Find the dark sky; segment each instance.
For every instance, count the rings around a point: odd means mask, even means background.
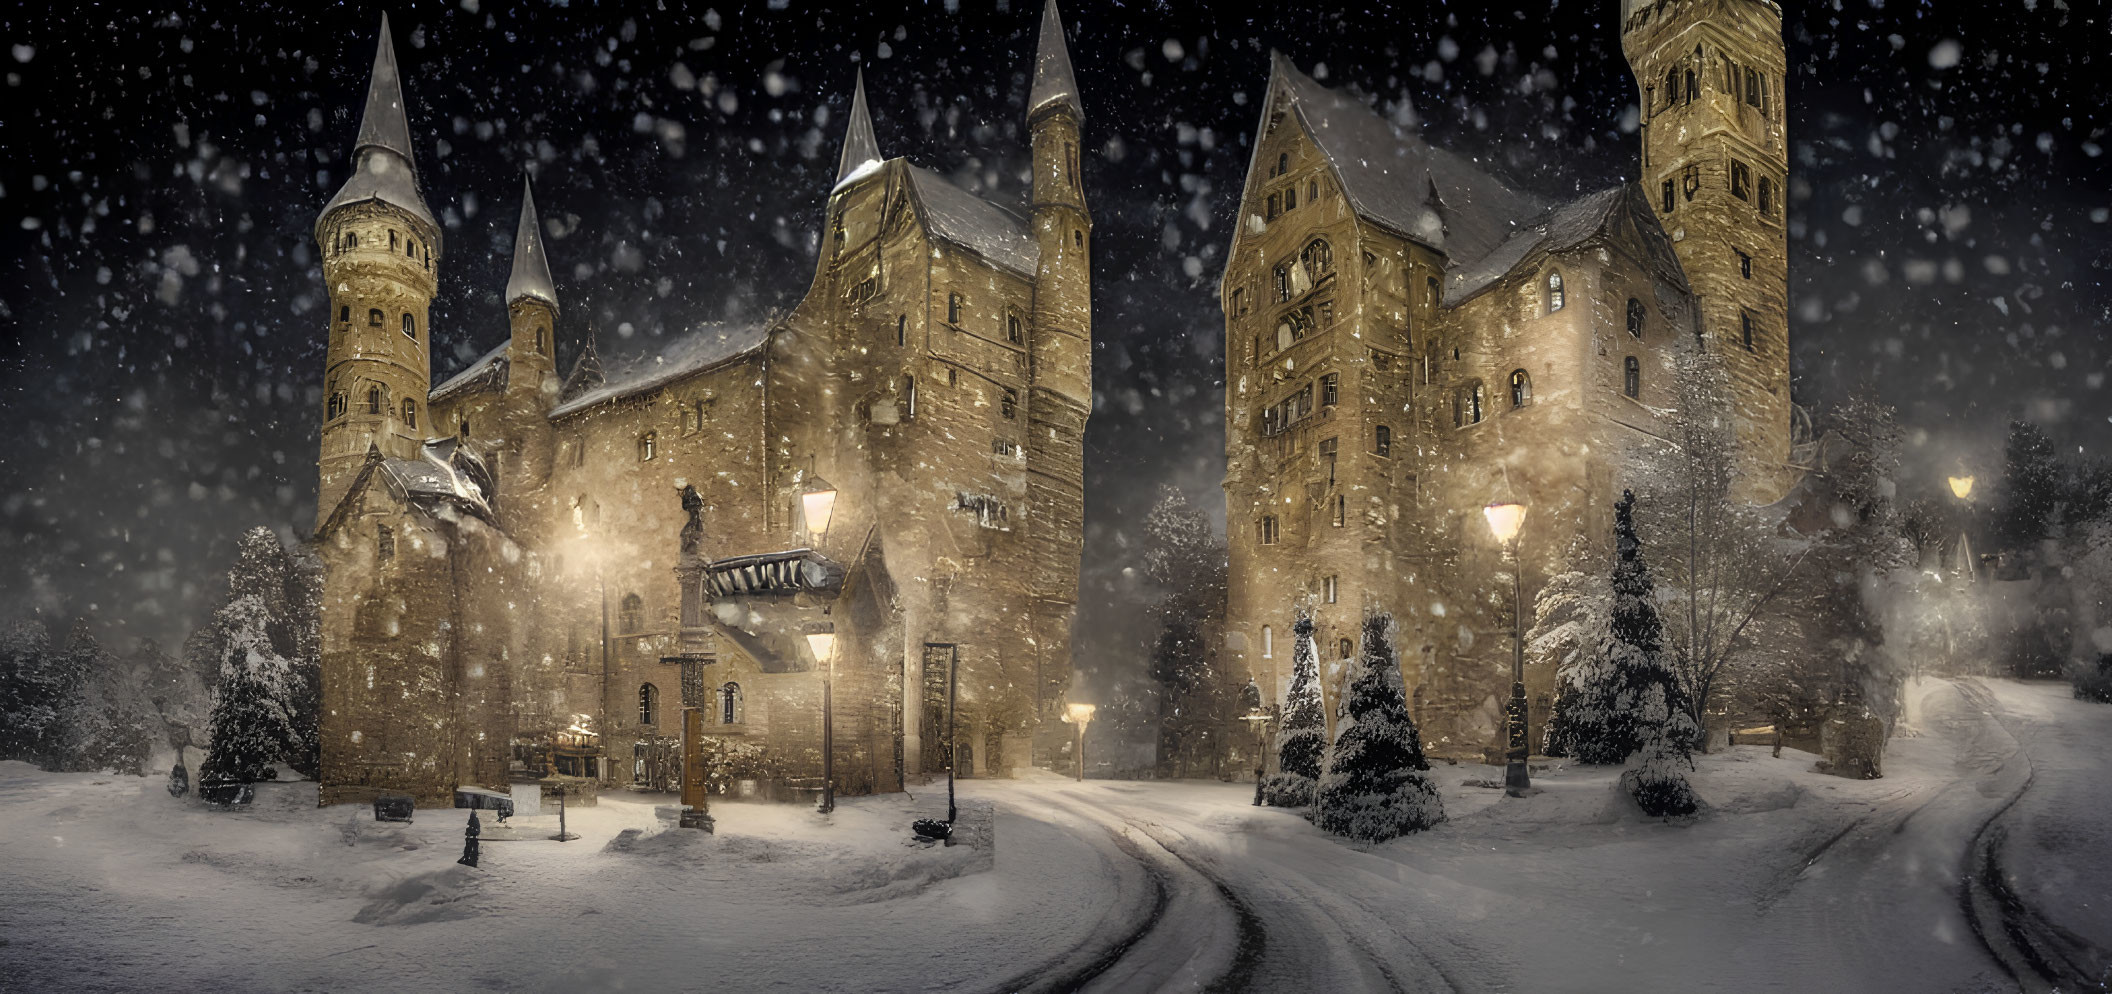
[[[312,524],[325,300],[309,232],[317,210],[344,178],[381,7],[248,2],[135,14],[88,9],[0,14],[6,87],[0,103],[0,617],[92,615],[113,640],[181,637],[216,601],[240,530],[261,522],[292,538]],[[587,5],[461,0],[390,7],[427,197],[447,228],[441,288],[432,317],[436,381],[504,335],[503,286],[522,170],[535,175],[571,342],[593,325],[607,349],[637,347],[703,319],[756,316],[805,292],[855,66],[865,64],[882,149],[939,169],[1005,203],[1023,200],[1022,110],[1039,6],[722,6],[627,12]],[[1989,476],[2004,420],[2029,415],[2092,455],[2107,447],[2111,240],[2103,5],[2072,0],[1846,1],[1790,5],[1792,337],[1798,401],[1818,409],[1865,388],[1900,406],[1912,446],[1903,491],[1923,493],[1961,461]],[[1087,113],[1088,187],[1095,213],[1096,408],[1088,437],[1088,530],[1080,663],[1135,658],[1137,522],[1162,481],[1214,509],[1222,506],[1221,328],[1213,292],[1273,46],[1332,86],[1353,85],[1387,104],[1410,98],[1432,136],[1547,196],[1594,189],[1634,176],[1633,90],[1616,37],[1614,4],[1363,3],[1346,12],[1323,6],[1085,2],[1064,7]]]

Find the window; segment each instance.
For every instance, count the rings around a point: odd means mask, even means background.
[[[1280,152],[1275,175],[1281,175],[1288,171],[1288,154]]]
[[[1001,399],[1001,413],[1007,419],[1015,419],[1018,397],[1017,390],[1010,388],[1004,388]]]
[[[1244,315],[1247,311],[1243,288],[1233,288],[1228,309],[1235,317]]]
[[[1551,314],[1558,311],[1562,310],[1565,305],[1565,297],[1562,277],[1558,270],[1548,273],[1547,282],[1547,312]]]
[[[370,308],[368,318],[369,326],[376,327],[381,327],[384,323],[384,316],[382,311],[378,308]]]
[[[1680,81],[1678,68],[1674,67],[1667,70],[1665,86],[1666,102],[1667,108],[1677,103],[1680,91]]]
[[[407,312],[402,315],[402,330],[404,335],[415,340],[416,334],[416,325],[414,316]]]
[[[910,374],[904,374],[901,381],[902,417],[907,418],[914,418],[916,414],[917,396],[917,387],[914,375]]]
[[[1265,624],[1262,628],[1262,658],[1273,658],[1273,628]]]
[[[389,248],[392,253],[399,245],[398,233],[393,230],[389,230]]]
[[[959,377],[959,369],[956,367],[949,366],[947,370],[947,379],[949,388],[958,387]]]
[[[1345,638],[1338,639],[1338,650],[1340,657],[1346,659],[1352,657],[1354,650],[1354,645],[1351,639]]]
[[[1296,208],[1298,201],[1298,190],[1295,184],[1293,184],[1283,191],[1284,205],[1284,210],[1287,212]]]
[[[1022,319],[1017,312],[1009,312],[1006,316],[1006,334],[1008,342],[1015,344],[1023,344],[1024,340]]]
[[[1510,402],[1513,409],[1521,408],[1528,405],[1533,397],[1531,383],[1528,372],[1521,368],[1513,371],[1509,376]]]
[[[1455,427],[1463,427],[1479,423],[1483,417],[1483,387],[1479,381],[1472,381],[1459,387],[1454,394],[1454,419]]]
[[[649,431],[639,436],[638,443],[638,456],[640,462],[650,462],[656,457],[657,443],[657,433]]]
[[[1336,481],[1336,471],[1338,456],[1338,438],[1329,438],[1321,441],[1318,447],[1318,455],[1326,474],[1327,484],[1332,487]]]
[[[947,312],[947,322],[957,325],[961,322],[964,306],[963,297],[957,293],[950,293],[948,297]]]
[[[1759,213],[1765,216],[1771,216],[1773,203],[1773,183],[1769,178],[1761,177],[1758,182],[1757,208]]]
[[[1321,376],[1321,406],[1332,406],[1338,403],[1339,389],[1339,374],[1332,373]]]
[[[341,305],[340,312],[338,320],[343,323],[349,323],[350,317],[350,310],[349,305]]]
[[[1743,347],[1750,352],[1755,351],[1755,334],[1753,318],[1751,312],[1741,311],[1741,334]]]
[[[1667,178],[1661,183],[1661,213],[1671,214],[1675,208],[1675,185],[1673,179]]]
[[[1346,495],[1336,494],[1332,501],[1332,511],[1331,522],[1333,527],[1344,527],[1346,519]]]
[[[468,439],[471,434],[470,422],[466,419],[459,421],[459,426],[458,436],[463,439]]]
[[[1438,305],[1440,298],[1440,283],[1436,277],[1426,277],[1426,306],[1433,307]]]
[[[898,315],[896,334],[897,346],[906,346],[906,315]]]
[[[1319,198],[1319,193],[1317,179],[1309,181],[1307,189],[1307,198],[1308,203],[1316,202]]]
[[[1074,190],[1078,187],[1079,180],[1078,171],[1079,173],[1075,144],[1068,142],[1065,145],[1065,161],[1068,166],[1069,179]]]
[[[1083,251],[1083,233],[1082,229],[1073,229],[1073,234],[1074,248]]]
[[[1301,253],[1300,259],[1306,270],[1308,277],[1315,282],[1332,271],[1332,249],[1325,239],[1315,239],[1307,244]]]
[[[1375,425],[1374,434],[1374,446],[1373,451],[1375,455],[1383,457],[1390,457],[1391,443],[1391,430],[1389,425]]]
[[[1699,91],[1697,75],[1691,68],[1684,71],[1685,91],[1686,99],[1691,102],[1699,97]]]
[[[1627,329],[1631,336],[1638,338],[1642,337],[1646,314],[1645,307],[1638,298],[1630,297],[1627,302]]]
[[[1292,299],[1293,291],[1290,262],[1285,262],[1276,266],[1274,270],[1276,296],[1277,302],[1287,302]]]
[[[348,232],[345,237],[346,248],[356,249],[358,246],[358,238],[356,234]]]
[[[1759,75],[1753,68],[1745,68],[1743,72],[1743,80],[1745,103],[1758,109],[1761,105]]]
[[[1748,280],[1752,279],[1752,256],[1741,250],[1733,249],[1739,259],[1741,274],[1743,278]]]
[[[1018,452],[1018,446],[1009,440],[1001,439],[993,439],[992,450],[993,455],[1004,456],[1015,456]]]
[[[1280,194],[1272,193],[1267,196],[1266,216],[1267,220],[1275,220],[1281,213],[1281,199]]]
[[[1338,576],[1330,575],[1323,579],[1323,592],[1325,603],[1331,604],[1338,603]]]
[[[658,699],[658,690],[652,683],[642,684],[639,690],[638,705],[639,724],[644,725],[655,725]]]
[[[1701,186],[1700,174],[1698,165],[1688,164],[1683,169],[1681,175],[1681,185],[1684,199],[1692,201],[1697,194]]]
[[[1740,161],[1732,160],[1730,164],[1730,189],[1732,194],[1742,200],[1750,200],[1752,195],[1751,187],[1752,183],[1751,171],[1748,165]]]
[[[718,690],[720,723],[725,724],[736,724],[742,721],[742,699],[741,688],[735,682],[728,682]]]
[[[380,560],[385,561],[392,559],[395,553],[395,542],[392,529],[385,525],[377,525],[377,555]]]
[[[571,504],[571,517],[576,529],[584,530],[587,524],[586,513],[588,499],[584,494],[574,498]]]
[[[409,398],[405,398],[402,403],[402,420],[407,428],[415,429],[417,425],[416,410],[415,402]]]
[[[618,633],[627,635],[639,633],[642,629],[643,619],[643,604],[642,597],[634,592],[623,596],[620,602],[618,621]]]
[[[1627,356],[1624,361],[1624,384],[1623,391],[1626,396],[1632,399],[1639,399],[1640,387],[1640,369],[1639,360],[1634,356]]]
[[[407,239],[405,246],[405,252],[407,257],[413,258],[417,258],[417,254],[416,243]]]
[[[1272,515],[1263,515],[1259,523],[1259,531],[1260,545],[1276,545],[1279,534],[1277,518]]]
[[[369,388],[367,399],[367,408],[366,413],[370,415],[381,415],[383,411],[383,392],[379,386]]]
[[[548,355],[548,328],[539,325],[535,331],[535,352],[539,355]]]
[[[331,394],[326,403],[326,420],[333,420],[344,415],[347,407],[347,399],[342,392],[336,392]]]

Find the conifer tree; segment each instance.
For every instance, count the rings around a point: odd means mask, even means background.
[[[1326,749],[1324,718],[1314,640],[1315,627],[1311,617],[1301,611],[1293,623],[1294,647],[1292,676],[1285,706],[1282,729],[1278,738],[1279,772],[1270,776],[1264,788],[1264,799],[1274,807],[1305,807],[1312,804]]]
[[[1698,733],[1679,680],[1667,660],[1663,642],[1663,627],[1655,606],[1653,585],[1635,528],[1633,492],[1626,492],[1616,507],[1616,562],[1612,580],[1610,668],[1614,684],[1610,733],[1623,750],[1621,759],[1640,752],[1640,764],[1623,773],[1622,783],[1645,812],[1657,817],[1692,813],[1698,804],[1679,769]]]
[[[231,602],[218,613],[227,638],[211,720],[211,741],[200,775],[201,787],[274,779],[273,763],[283,758],[289,737],[290,714],[286,696],[278,691],[286,682],[291,665],[273,649],[267,630],[271,615],[260,597],[248,594]]]
[[[1429,768],[1407,705],[1393,645],[1393,618],[1375,611],[1364,618],[1360,651],[1338,713],[1336,734],[1325,771],[1317,786],[1316,825],[1332,833],[1366,841],[1380,841],[1433,826],[1444,819],[1442,801],[1434,786],[1420,772]]]
[[[52,646],[49,630],[39,621],[21,621],[0,636],[0,759],[38,760],[45,755],[58,722],[62,702],[73,692],[66,672]]]

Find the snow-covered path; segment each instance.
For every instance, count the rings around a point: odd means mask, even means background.
[[[1519,801],[1463,782],[1497,775],[1478,765],[1434,769],[1451,819],[1431,832],[1378,845],[1347,844],[1319,833],[1295,813],[1251,807],[1251,784],[1073,781],[1054,776],[962,783],[964,806],[995,805],[996,851],[911,845],[906,824],[944,804],[943,795],[847,799],[832,820],[792,806],[720,805],[720,833],[657,832],[651,804],[617,794],[571,817],[580,842],[544,842],[554,818],[529,819],[524,841],[487,844],[481,870],[459,868],[460,812],[420,812],[415,826],[378,825],[356,808],[313,809],[311,784],[266,786],[257,810],[223,815],[168,798],[157,780],[41,774],[19,763],[0,764],[0,991],[330,991],[372,987],[416,991],[1370,991],[2076,991],[2101,986],[2112,957],[2112,804],[2103,788],[2112,759],[2112,708],[2073,701],[2061,685],[1924,681],[1887,756],[1886,779],[1857,783],[1812,773],[1810,755],[1744,747],[1702,758],[1694,780],[1711,809],[1691,825],[1644,820],[1616,793],[1613,770],[1555,768],[1538,777],[1539,794]]]

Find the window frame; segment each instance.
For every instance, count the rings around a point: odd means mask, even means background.
[[[1545,290],[1544,313],[1550,315],[1563,310],[1566,305],[1566,291],[1563,278],[1559,269],[1550,269],[1543,282]]]
[[[1391,425],[1382,423],[1374,425],[1372,454],[1377,457],[1391,459],[1392,437]]]
[[[1639,340],[1644,337],[1643,331],[1647,321],[1647,308],[1638,297],[1629,297],[1627,303],[1627,329],[1631,336]]]
[[[648,682],[640,684],[639,697],[639,724],[643,726],[657,726],[658,696],[658,689],[653,683]]]
[[[1626,355],[1623,361],[1623,395],[1630,399],[1640,401],[1640,391],[1641,371],[1639,358],[1634,355]]]
[[[1516,410],[1532,405],[1532,386],[1529,372],[1522,367],[1513,370],[1509,375],[1508,382],[1512,410]]]

